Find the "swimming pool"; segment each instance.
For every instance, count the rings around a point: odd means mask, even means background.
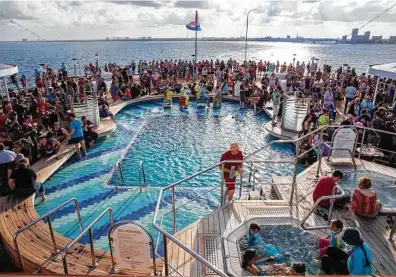
[[[265,244],[270,244],[277,248],[281,254],[288,254],[290,258],[289,260],[290,264],[301,262],[305,264],[309,275],[317,274],[318,270],[315,264],[315,258],[318,247],[318,237],[293,225],[278,225],[276,226],[261,226],[260,234]],[[238,242],[242,253],[246,248],[246,235]]]
[[[45,184],[48,200],[35,206],[40,216],[72,197],[78,198],[85,227],[106,208],[112,207],[115,221],[126,220],[134,220],[144,224],[156,235],[151,223],[160,188],[182,179],[216,163],[230,142],[238,142],[246,154],[274,139],[266,133],[264,126],[269,119],[265,114],[255,114],[253,110],[240,110],[237,104],[224,102],[221,109],[197,109],[192,105],[187,111],[181,111],[176,104],[171,110],[162,111],[162,103],[158,101],[129,106],[116,115],[117,129],[105,140],[97,144],[95,148],[89,150],[87,157],[79,161],[70,161],[53,175]],[[206,189],[218,183],[220,179],[220,172],[214,171],[185,183],[176,193],[178,204],[195,198]],[[209,194],[201,201],[192,203],[186,208],[189,212],[178,218],[178,228],[183,227],[193,222],[218,206],[218,196]],[[56,231],[69,238],[75,238],[79,232],[74,210],[71,206],[58,211],[51,217]],[[123,156],[122,164],[126,184],[134,189],[123,189],[117,192],[114,188],[103,186],[116,163]],[[261,158],[272,159],[291,158],[294,154],[292,145],[271,145],[261,153]],[[102,219],[94,228],[95,247],[108,250],[107,240],[108,219]],[[292,174],[292,165],[267,165],[268,179],[275,175],[283,176]],[[148,186],[141,193],[138,188],[138,165],[140,161],[144,163]],[[167,229],[172,226],[169,218],[165,218],[163,224]],[[109,181],[109,185],[114,185],[116,180],[115,174]],[[169,205],[169,197],[165,197],[162,207]],[[89,238],[85,237],[81,242],[87,243]]]
[[[372,190],[376,192],[378,200],[385,206],[396,207],[396,187],[391,185],[395,178],[389,176],[378,173],[372,172],[366,171],[368,172],[361,172],[350,174],[345,174],[343,178],[339,183],[341,188],[345,189],[348,194],[352,195],[354,190],[357,186],[358,182],[361,177],[367,177],[371,179],[373,185]]]

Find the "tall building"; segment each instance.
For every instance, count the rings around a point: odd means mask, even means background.
[[[383,38],[381,34],[380,36],[372,36],[372,41],[377,42],[382,42]]]
[[[354,28],[352,31],[351,42],[357,42],[358,38],[358,34],[359,30],[358,28]]]
[[[367,41],[370,39],[370,34],[371,32],[370,31],[366,31],[364,34],[364,40]]]

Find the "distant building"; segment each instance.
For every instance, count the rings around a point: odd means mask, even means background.
[[[390,36],[389,38],[389,42],[396,43],[396,36]]]
[[[359,29],[355,28],[352,30],[351,42],[357,42],[358,40],[358,35]]]
[[[382,42],[383,38],[382,35],[380,36],[372,36],[372,41],[377,42]]]
[[[363,34],[365,35],[358,35],[357,38],[357,42],[368,42],[370,38],[370,31],[367,31]]]
[[[27,42],[27,39],[25,38],[21,40],[23,41],[21,42]]]
[[[344,35],[342,38],[343,41],[346,41],[347,39],[347,35]]]
[[[106,37],[106,40],[110,40],[110,38],[108,37]]]

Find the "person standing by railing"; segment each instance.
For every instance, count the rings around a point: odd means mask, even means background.
[[[230,203],[232,199],[235,191],[235,185],[236,179],[242,172],[243,167],[243,163],[239,162],[228,162],[219,166],[219,169],[223,171],[223,175],[226,187],[226,191],[224,195],[224,199],[228,199]],[[242,151],[240,151],[238,143],[230,143],[230,150],[223,153],[221,157],[220,162],[225,161],[229,161],[233,160],[238,161],[243,161],[243,155]]]

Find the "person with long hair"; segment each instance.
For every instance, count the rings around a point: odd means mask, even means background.
[[[379,212],[381,208],[380,204],[377,200],[377,194],[371,190],[372,185],[372,181],[367,177],[363,177],[359,179],[358,185],[353,194],[351,204],[347,218],[350,218],[353,212],[359,216],[368,217],[376,217]]]
[[[346,243],[352,247],[350,254],[336,247],[328,247],[321,261],[321,267],[323,271],[327,274],[360,275],[372,275],[372,256],[371,251],[367,244],[362,240],[361,235],[358,229],[354,228],[347,228],[344,233],[341,239]]]

